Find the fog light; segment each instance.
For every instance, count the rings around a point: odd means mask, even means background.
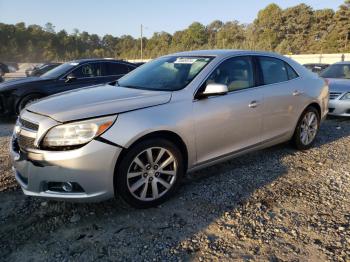
[[[73,188],[73,187],[72,183],[68,182],[64,182],[62,185],[62,189],[66,192],[72,192]]]
[[[43,186],[44,191],[58,192],[63,193],[83,193],[84,191],[83,189],[78,183],[74,182],[48,182]]]

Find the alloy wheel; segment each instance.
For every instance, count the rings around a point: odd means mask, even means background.
[[[161,197],[172,188],[176,180],[178,167],[176,158],[174,156],[169,150],[161,147],[152,147],[143,151],[135,157],[128,168],[127,177],[127,184],[129,192],[136,198],[143,201],[152,201]]]
[[[308,145],[312,143],[316,136],[318,129],[318,120],[317,116],[315,112],[309,111],[311,112],[306,113],[302,121],[300,128],[300,138],[301,142],[305,145]]]

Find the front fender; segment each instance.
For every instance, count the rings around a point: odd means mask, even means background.
[[[160,131],[168,131],[177,134],[182,140],[184,142],[188,152],[188,163],[190,167],[195,162],[196,158],[194,124],[192,117],[192,105],[191,101],[181,101],[183,102],[170,103],[148,108],[133,111],[119,114],[115,124],[105,133],[101,136],[108,140],[125,148],[128,148],[141,138],[149,134]]]

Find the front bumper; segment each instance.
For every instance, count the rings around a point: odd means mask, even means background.
[[[12,137],[10,148],[15,176],[25,195],[57,199],[72,200],[82,202],[94,202],[108,199],[114,197],[114,185],[113,180],[116,161],[121,152],[122,148],[100,142],[94,140],[83,147],[75,150],[58,152],[37,150],[30,152],[24,152],[17,150],[16,143],[16,138]],[[83,190],[79,192],[62,192],[50,190],[46,185],[58,182],[60,183],[69,182],[78,184]]]
[[[334,100],[330,100],[329,103],[329,113],[327,114],[334,116],[339,116],[350,117],[350,101],[348,100],[342,100],[336,99]]]

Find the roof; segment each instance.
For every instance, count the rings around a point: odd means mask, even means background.
[[[114,59],[106,58],[90,58],[86,59],[80,59],[69,61],[69,63],[80,63],[91,62],[106,61],[121,62],[129,64],[131,64],[131,63],[127,61]]]
[[[334,64],[340,64],[349,65],[350,63],[350,61],[345,61],[341,62],[338,62]]]
[[[329,66],[329,64],[323,63],[307,63],[302,65],[307,66],[309,65],[310,66]]]
[[[212,50],[198,50],[183,52],[176,53],[171,55],[195,56],[225,56],[229,55],[246,54],[246,53],[260,55],[266,55],[279,56],[278,54],[271,52],[257,51],[249,50],[245,50],[225,49],[214,49]]]

